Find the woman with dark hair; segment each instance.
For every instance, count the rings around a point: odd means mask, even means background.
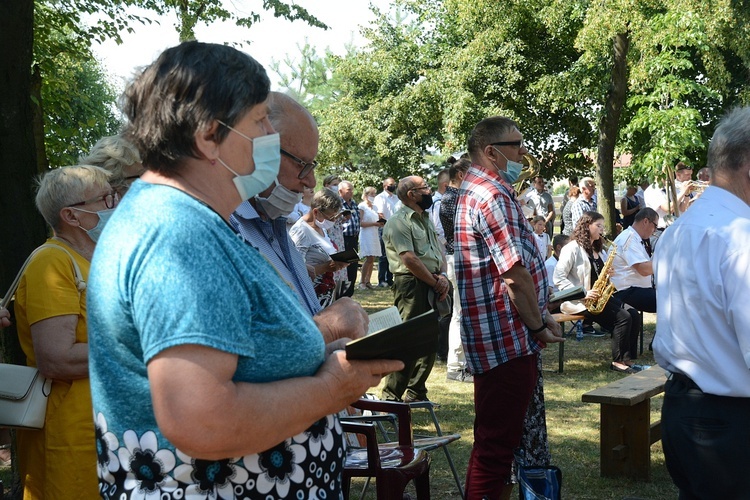
[[[554,274],[554,283],[561,291],[581,285],[588,293],[583,300],[563,302],[560,308],[564,314],[583,314],[586,319],[593,320],[613,332],[611,370],[626,373],[633,373],[640,368],[632,362],[637,356],[637,340],[640,327],[640,317],[635,309],[611,296],[601,314],[594,315],[587,310],[587,303],[600,298],[600,292],[592,289],[602,270],[607,259],[607,252],[603,249],[604,217],[596,212],[589,211],[584,213],[577,223],[570,242],[562,249]]]
[[[263,67],[249,56],[231,47],[192,41],[164,51],[125,91],[126,136],[135,144],[147,171],[133,185],[103,235],[92,263],[88,293],[91,389],[94,408],[100,494],[105,498],[342,498],[341,475],[345,455],[341,427],[335,414],[380,381],[381,375],[404,365],[393,361],[348,362],[342,349],[344,339],[325,339],[290,287],[266,259],[232,230],[228,218],[239,204],[265,190],[276,178],[280,163],[279,138],[268,119],[267,100],[270,82]]]

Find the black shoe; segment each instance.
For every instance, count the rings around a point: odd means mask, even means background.
[[[630,374],[637,373],[637,370],[634,369],[630,367],[625,368],[621,368],[612,363],[611,365],[610,363],[610,370],[616,372]]]
[[[430,401],[426,396],[422,398],[407,395],[407,396],[403,398],[403,402],[407,403],[428,402]]]

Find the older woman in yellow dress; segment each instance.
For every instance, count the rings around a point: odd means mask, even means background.
[[[18,430],[19,468],[25,499],[85,499],[98,497],[95,441],[88,367],[88,345],[85,283],[97,239],[119,199],[108,182],[109,172],[96,166],[71,166],[51,170],[41,179],[36,199],[37,207],[53,231],[53,235],[35,255],[22,275],[16,294],[15,312],[19,338],[29,366],[37,367],[42,375],[53,380],[48,402],[45,426],[40,430]],[[77,278],[76,265],[80,273]]]

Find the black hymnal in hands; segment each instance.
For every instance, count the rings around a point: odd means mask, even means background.
[[[360,258],[355,250],[352,249],[330,254],[330,258],[334,261],[339,262],[347,262],[349,263],[358,262]]]
[[[433,309],[423,314],[406,321],[373,333],[359,339],[349,342],[346,346],[347,359],[353,360],[386,359],[397,359],[405,362],[412,361],[437,351],[438,325],[437,315]]]

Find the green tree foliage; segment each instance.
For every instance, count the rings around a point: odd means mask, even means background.
[[[245,12],[244,2],[235,3],[235,9],[226,9],[226,3],[221,0],[136,0],[144,7],[162,15],[168,12],[176,12],[178,19],[177,29],[180,41],[195,40],[194,28],[199,23],[211,24],[216,21],[232,21],[239,26],[249,27],[261,20],[261,15],[254,11]],[[313,26],[327,29],[327,26],[312,15],[304,8],[294,3],[286,3],[279,0],[263,0],[262,7],[265,11],[270,11],[274,17],[282,17],[291,21],[302,20]]]
[[[614,0],[602,3],[583,0],[395,0],[392,13],[377,12],[379,18],[365,33],[370,43],[367,48],[336,63],[334,75],[340,78],[329,105],[321,111],[321,157],[326,163],[371,171],[378,179],[389,173],[396,177],[420,169],[426,155],[461,150],[473,125],[483,117],[500,113],[518,120],[532,153],[542,161],[542,175],[562,177],[572,173],[598,173],[602,211],[613,220],[613,159],[624,153],[632,153],[634,166],[627,177],[652,176],[681,158],[696,166],[704,165],[706,145],[716,123],[729,107],[748,103],[749,29],[750,10],[743,0]]]
[[[84,6],[77,3],[59,5],[49,0],[36,0],[35,7],[34,69],[36,88],[32,95],[35,111],[35,131],[39,167],[42,171],[50,166],[54,167],[75,164],[79,156],[86,153],[100,137],[116,133],[120,126],[115,107],[117,92],[94,57],[90,49],[92,41],[107,36],[118,36],[119,30],[124,28],[124,21],[98,23],[90,29],[82,28],[79,12],[75,10]],[[119,11],[120,5],[110,5],[112,16],[126,15]]]

